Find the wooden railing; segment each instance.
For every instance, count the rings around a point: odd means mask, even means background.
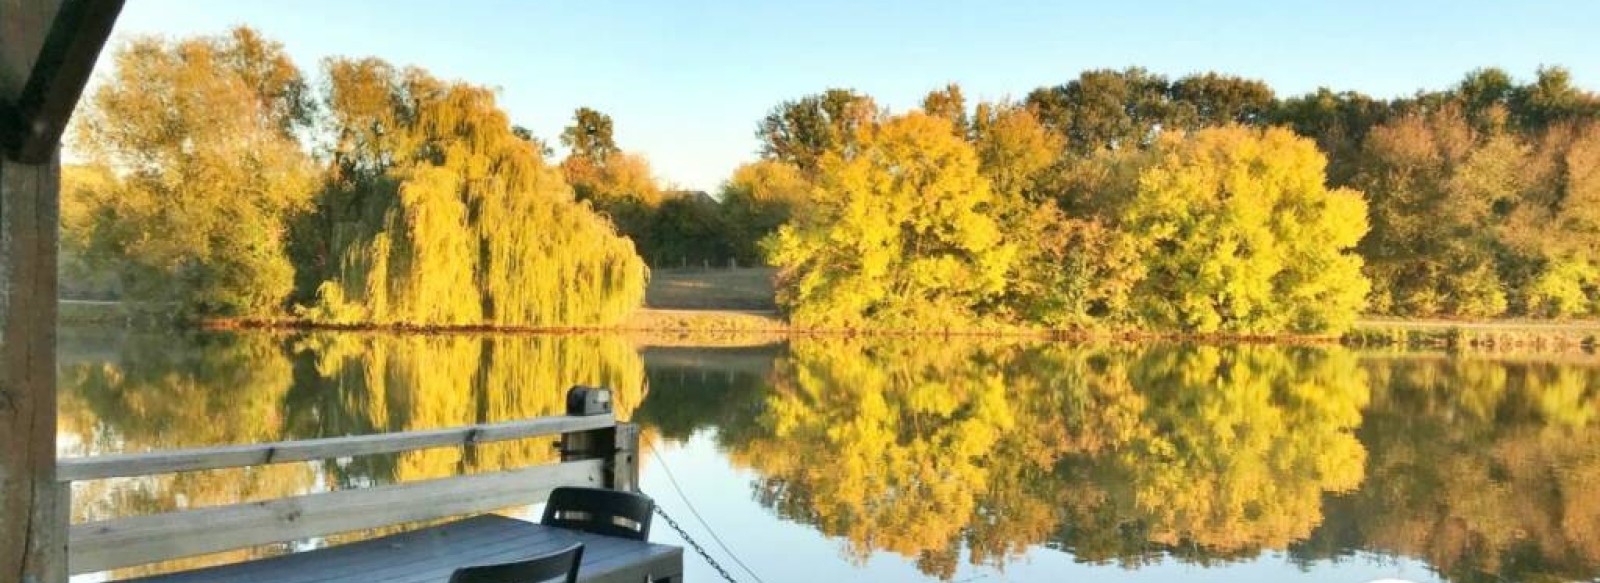
[[[543,436],[561,436],[561,463],[471,475],[117,519],[72,525],[68,534],[68,571],[72,574],[89,573],[247,547],[440,518],[484,512],[543,501],[555,486],[586,485],[634,491],[637,484],[638,427],[617,421],[609,411],[585,416],[569,393],[569,415],[422,431],[66,459],[59,460],[57,474],[64,500],[69,500],[71,481],[138,476],[383,454],[442,447],[455,447]],[[573,392],[600,390],[574,387]]]

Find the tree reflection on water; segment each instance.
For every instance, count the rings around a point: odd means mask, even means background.
[[[652,366],[652,394],[640,411],[641,419],[670,419],[678,438],[697,428],[713,428],[731,460],[756,471],[755,496],[779,515],[838,538],[858,562],[881,550],[912,557],[926,574],[949,579],[961,561],[1002,567],[1033,546],[1069,551],[1077,561],[1137,567],[1168,559],[1203,565],[1257,559],[1265,551],[1281,551],[1307,566],[1365,551],[1415,557],[1453,581],[1590,579],[1600,574],[1600,460],[1600,368],[1590,361],[1358,353],[1341,347],[1164,345],[1152,346],[830,339],[795,341],[764,376],[741,372],[723,387]]]
[[[1068,553],[1077,561],[1133,569],[1165,560],[1211,566],[1281,553],[1309,568],[1363,551],[1417,558],[1454,582],[1592,579],[1600,573],[1600,368],[1591,358],[1501,357],[1356,352],[1333,346],[1075,344],[999,341],[813,338],[769,348],[639,350],[618,337],[328,334],[288,335],[253,333],[101,341],[63,335],[62,452],[78,455],[402,431],[561,413],[567,386],[587,384],[615,387],[619,414],[644,423],[648,440],[710,434],[733,465],[754,471],[753,496],[774,514],[838,539],[857,563],[880,551],[909,556],[926,575],[950,579],[962,563],[1001,567],[1042,546]],[[73,506],[77,522],[544,463],[556,457],[547,439],[475,447],[80,484]],[[127,576],[279,553],[281,545],[118,572]]]

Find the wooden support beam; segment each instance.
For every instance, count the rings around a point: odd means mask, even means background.
[[[58,140],[120,8],[123,0],[65,0],[71,7],[62,9],[62,0],[0,0],[0,445],[0,583],[54,583],[66,581],[66,520],[70,506],[70,491],[55,480],[56,387],[55,346],[59,188]],[[72,16],[58,19],[64,11]]]
[[[543,501],[554,487],[566,485],[599,486],[604,465],[603,460],[589,460],[413,483],[309,495],[259,502],[75,525],[71,529],[70,571],[74,575],[252,546],[495,510]]]
[[[20,164],[0,157],[0,582],[47,583],[65,581],[65,523],[60,520],[62,508],[71,501],[61,500],[55,477],[56,400],[55,333],[57,280],[58,162],[54,159],[39,165]]]
[[[124,0],[63,0],[28,76],[26,86],[9,108],[12,122],[0,126],[0,131],[10,126],[13,130],[0,132],[13,159],[30,164],[44,163],[56,151],[60,138],[90,76],[100,53],[123,6]]]
[[[614,418],[608,414],[586,417],[549,417],[430,430],[281,442],[63,459],[58,463],[57,480],[76,481],[283,463],[389,453],[441,447],[452,447],[609,428],[615,424]]]

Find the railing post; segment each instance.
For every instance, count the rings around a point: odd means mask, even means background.
[[[618,423],[610,427],[563,434],[560,446],[562,462],[601,458],[606,460],[603,486],[610,489],[635,491],[637,487],[637,470],[638,432],[637,425]],[[612,413],[611,391],[603,388],[576,386],[569,389],[567,396],[567,415],[572,416],[582,416]]]
[[[640,430],[638,425],[631,423],[618,423],[614,429],[615,450],[608,468],[608,480],[612,489],[633,492],[638,492],[639,477],[638,458],[640,452]]]
[[[60,529],[56,533],[59,539],[53,542],[59,553],[59,558],[48,565],[49,571],[46,576],[45,581],[69,581],[69,530],[72,520],[72,483],[67,481],[59,481],[56,485],[53,496],[49,503],[54,506],[51,509],[55,523],[60,525]]]

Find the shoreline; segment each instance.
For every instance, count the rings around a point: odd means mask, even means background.
[[[336,331],[411,334],[624,334],[651,344],[747,344],[756,339],[775,341],[812,337],[842,337],[1010,338],[1051,341],[1188,342],[1324,345],[1335,344],[1361,348],[1407,347],[1414,348],[1490,350],[1521,349],[1594,351],[1600,347],[1600,320],[1557,321],[1522,319],[1485,320],[1410,319],[1382,317],[1361,318],[1343,335],[1192,333],[1127,330],[1055,330],[997,326],[992,328],[931,330],[876,328],[842,329],[799,328],[787,324],[776,310],[679,309],[641,308],[622,323],[600,326],[504,326],[484,325],[422,326],[399,324],[340,324],[315,322],[293,318],[243,319],[206,319],[193,324],[203,330]],[[65,325],[132,325],[141,319],[128,316],[116,302],[63,302],[59,322]]]
[[[368,324],[333,324],[294,320],[214,320],[202,322],[202,328],[214,330],[240,329],[325,330],[388,333],[453,334],[466,333],[527,334],[622,334],[675,343],[707,342],[714,344],[762,336],[776,340],[813,337],[845,337],[1013,338],[1051,341],[1194,342],[1311,345],[1335,344],[1365,348],[1397,347],[1494,350],[1520,348],[1594,351],[1600,341],[1600,321],[1563,322],[1514,320],[1488,321],[1414,320],[1379,318],[1362,319],[1343,335],[1194,333],[1123,330],[1045,330],[1016,328],[924,330],[877,328],[843,329],[800,328],[788,325],[774,311],[688,310],[641,309],[626,322],[605,326],[423,326]]]

